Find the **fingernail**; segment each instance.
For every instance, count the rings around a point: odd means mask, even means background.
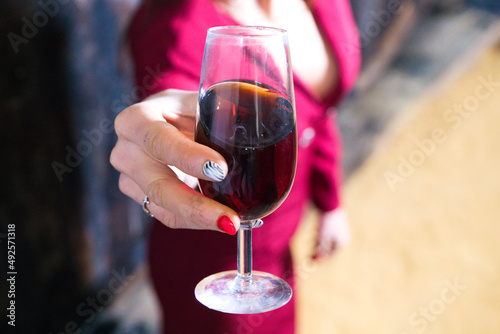
[[[225,173],[221,166],[220,166],[216,163],[212,161],[207,161],[203,166],[203,171],[206,176],[211,179],[217,182],[223,181],[225,177]]]
[[[217,224],[218,228],[224,232],[228,233],[228,234],[232,235],[236,234],[236,229],[233,222],[232,222],[230,218],[224,215],[218,219]]]

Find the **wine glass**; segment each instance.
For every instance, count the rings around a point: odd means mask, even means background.
[[[297,155],[297,140],[293,86],[288,38],[285,30],[265,27],[228,26],[210,28],[207,34],[200,83],[195,140],[218,151],[228,162],[228,175],[221,182],[198,181],[203,194],[235,210],[241,218],[241,224],[237,234],[237,270],[218,273],[205,278],[196,286],[195,293],[197,299],[208,308],[228,313],[241,314],[259,313],[273,310],[286,304],[292,296],[292,290],[284,280],[268,273],[252,271],[252,229],[262,225],[262,218],[270,214],[284,201],[290,190],[295,174]]]

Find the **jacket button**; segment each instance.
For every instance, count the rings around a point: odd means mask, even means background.
[[[299,139],[299,144],[301,147],[305,147],[309,146],[309,145],[314,138],[316,133],[315,134],[315,130],[311,127],[307,127],[302,133]]]

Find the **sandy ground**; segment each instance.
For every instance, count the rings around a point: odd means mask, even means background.
[[[380,143],[376,150],[346,183],[344,199],[351,223],[353,242],[324,263],[311,263],[308,259],[314,235],[314,212],[307,220],[293,241],[299,283],[296,292],[299,299],[299,334],[366,333],[455,333],[500,333],[500,152],[500,45],[487,51],[467,70],[443,86],[430,89],[433,94],[421,99],[399,117]]]

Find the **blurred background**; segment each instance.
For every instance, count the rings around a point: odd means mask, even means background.
[[[497,246],[500,239],[500,130],[500,1],[488,0],[351,0],[361,39],[361,50],[345,44],[343,52],[363,54],[363,69],[355,88],[339,109],[338,120],[344,140],[345,202],[352,228],[352,243],[321,264],[309,261],[314,240],[315,212],[311,209],[293,243],[298,283],[299,333],[500,333],[500,257]],[[155,301],[147,280],[144,258],[148,222],[140,207],[118,192],[117,175],[107,161],[115,140],[112,121],[120,111],[141,97],[141,91],[133,84],[131,67],[123,35],[139,0],[40,0],[5,0],[0,3],[0,133],[1,142],[0,187],[3,193],[0,205],[0,273],[2,333],[156,333],[160,325]],[[15,289],[15,328],[8,325],[10,294]],[[8,262],[9,237],[16,247],[15,262]],[[7,279],[15,275],[14,287]],[[124,211],[128,212],[126,222],[121,218]]]

